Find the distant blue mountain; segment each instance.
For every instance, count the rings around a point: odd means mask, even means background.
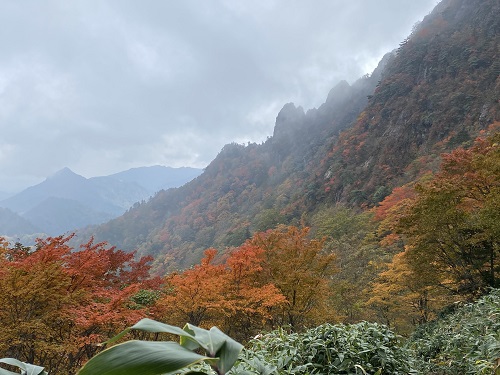
[[[128,183],[117,183],[113,178],[109,182],[109,186],[103,183],[97,184],[90,180],[73,172],[68,168],[64,168],[48,178],[41,183],[26,189],[14,196],[0,202],[0,206],[7,208],[22,215],[31,210],[49,198],[60,198],[68,200],[73,200],[91,209],[118,215],[123,212],[131,205],[138,200],[142,199],[149,192],[139,186]]]
[[[8,229],[0,214],[0,235],[17,234],[31,234],[35,231],[53,235],[57,235],[92,224],[99,224],[107,221],[122,214],[136,202],[146,199],[159,190],[181,186],[201,174],[202,169],[186,168],[173,168],[158,166],[137,168],[107,176],[96,177],[88,179],[75,173],[68,168],[62,169],[39,184],[32,186],[13,196],[0,201],[0,206],[7,209],[20,216],[23,221],[13,220]],[[2,214],[7,218],[7,210]],[[32,226],[26,225],[27,221]]]
[[[16,236],[21,235],[27,233],[38,233],[42,231],[38,228],[37,228],[30,222],[26,219],[6,208],[0,208],[0,227],[2,236]]]
[[[125,182],[130,182],[135,183],[145,188],[151,193],[155,193],[163,189],[165,190],[171,188],[179,187],[199,176],[204,171],[201,169],[185,167],[175,168],[156,165],[156,166],[134,168],[104,177],[97,177],[92,179],[110,178],[109,177]]]
[[[12,193],[4,192],[5,191],[0,191],[0,201],[6,199],[11,196],[15,194]]]
[[[68,199],[56,197],[49,197],[38,205],[27,212],[22,216],[30,222],[35,223],[43,229],[44,233],[52,235],[64,234],[77,228],[84,227],[91,224],[103,223],[110,220],[116,216],[111,213],[99,211],[72,199]]]

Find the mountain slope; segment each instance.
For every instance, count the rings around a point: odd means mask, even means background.
[[[220,248],[239,245],[255,231],[270,228],[279,223],[292,224],[306,223],[314,212],[339,202],[359,207],[375,205],[396,186],[412,180],[438,164],[440,153],[469,142],[494,121],[500,119],[499,36],[500,9],[497,0],[448,0],[442,2],[415,30],[397,51],[385,57],[379,68],[369,77],[364,77],[351,86],[344,82],[335,87],[321,107],[305,112],[290,102],[278,113],[274,135],[261,145],[227,145],[199,177],[181,188],[160,192],[148,202],[135,206],[124,215],[91,231],[100,240],[106,240],[126,250],[138,249],[141,254],[156,255],[158,267],[175,268],[188,266],[199,260],[204,249],[213,246]]]
[[[0,208],[0,220],[1,236],[16,236],[21,235],[25,233],[41,233],[41,230],[37,228],[27,220],[17,214],[6,208]]]
[[[126,250],[138,249],[141,254],[168,254],[169,268],[184,267],[198,261],[204,249],[211,246],[222,248],[241,244],[254,230],[262,230],[279,223],[289,222],[300,216],[300,205],[294,205],[302,200],[296,194],[303,194],[297,187],[305,184],[308,164],[315,162],[317,153],[321,151],[325,137],[336,135],[353,121],[367,102],[367,96],[373,92],[387,62],[386,57],[372,76],[360,79],[351,86],[344,81],[332,89],[326,102],[319,108],[305,112],[291,103],[284,106],[277,117],[274,135],[264,143],[245,146],[233,143],[226,145],[199,177],[180,188],[160,192],[145,203],[135,205],[122,216],[92,230],[81,232],[82,239],[94,234],[97,240],[104,240]]]
[[[352,128],[342,134],[339,140],[334,142],[326,158],[322,160],[323,168],[317,171],[318,178],[314,181],[328,194],[322,194],[321,198],[372,204],[377,202],[394,186],[411,180],[419,171],[429,168],[437,155],[472,140],[493,121],[500,119],[500,5],[498,1],[460,0],[447,0],[439,4],[430,15],[425,18],[408,39],[402,42],[392,63],[388,65],[385,78],[380,82],[369,103]]]

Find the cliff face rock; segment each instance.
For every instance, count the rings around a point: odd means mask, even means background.
[[[283,107],[278,114],[275,125],[273,135],[274,140],[278,142],[284,139],[288,139],[294,136],[294,134],[304,126],[305,122],[305,113],[302,107],[297,107],[292,103],[286,103]]]

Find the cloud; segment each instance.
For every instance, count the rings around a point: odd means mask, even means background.
[[[384,53],[393,48],[410,33],[412,25],[430,11],[436,1],[390,0],[373,1],[321,0],[313,2],[294,0],[262,0],[249,2],[222,0],[146,1],[118,0],[53,0],[48,2],[28,1],[21,2],[3,2],[0,6],[0,20],[2,24],[0,66],[0,190],[17,190],[41,181],[45,177],[66,166],[88,177],[112,173],[132,167],[155,164],[205,167],[225,144],[231,142],[261,142],[271,135],[277,113],[284,104],[292,101],[306,109],[319,106],[333,86],[342,79],[352,81],[373,69]]]

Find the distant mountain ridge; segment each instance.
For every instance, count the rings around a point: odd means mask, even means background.
[[[110,177],[111,178],[124,182],[134,183],[146,189],[151,195],[159,191],[159,190],[172,188],[181,186],[195,178],[201,174],[203,170],[189,167],[181,167],[177,168],[155,165],[155,166],[132,168],[128,170],[102,177],[94,177],[90,180],[96,180],[103,179],[107,181]]]
[[[0,225],[0,235],[31,234],[36,230],[41,233],[52,235],[57,235],[89,225],[102,223],[122,214],[135,203],[147,199],[157,191],[179,186],[194,178],[201,173],[201,169],[191,168],[173,168],[158,166],[136,168],[106,176],[94,177],[88,179],[75,173],[68,168],[63,168],[39,184],[29,187],[21,192],[0,202],[0,206],[10,211],[0,211],[0,223],[9,221],[12,225]],[[16,220],[12,220],[13,214],[18,216]]]

